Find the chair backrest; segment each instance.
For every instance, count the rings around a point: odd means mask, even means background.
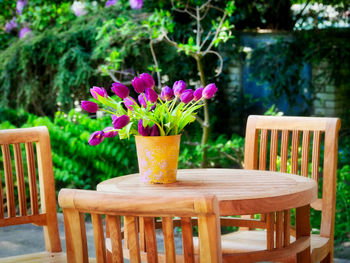
[[[67,256],[68,262],[88,262],[88,254],[84,218],[85,213],[91,214],[95,244],[97,262],[105,262],[108,257],[114,262],[123,262],[123,257],[129,258],[131,262],[140,262],[146,260],[150,262],[158,262],[158,258],[171,262],[193,262],[198,260],[198,255],[194,251],[191,217],[198,217],[199,253],[199,262],[221,262],[221,245],[218,200],[214,197],[185,197],[177,196],[149,197],[143,198],[113,193],[84,190],[62,189],[59,194],[59,203],[63,210],[65,225]],[[176,255],[174,239],[173,217],[180,217],[183,246],[183,255]],[[158,253],[155,227],[155,217],[161,217],[165,252],[162,259]],[[145,236],[146,252],[140,252],[139,232]],[[121,230],[121,216],[123,216],[124,228],[124,248],[124,253],[129,253],[123,256],[123,234]],[[111,250],[106,249],[106,243],[108,248],[109,240],[111,245]],[[143,225],[137,224],[142,219]],[[106,241],[105,236],[111,239]]]
[[[58,252],[62,251],[59,236],[57,216],[55,190],[52,161],[50,140],[48,131],[46,127],[36,127],[32,128],[28,128],[4,130],[0,130],[0,142],[2,154],[2,169],[0,169],[0,227],[22,224],[27,224],[31,223],[36,225],[43,226],[45,240],[46,250],[50,252]],[[27,205],[27,200],[30,200],[30,210]],[[38,181],[40,186],[38,188]]]
[[[319,187],[322,187],[322,195],[318,200],[311,204],[311,207],[322,212],[320,232],[321,236],[330,237],[333,241],[334,233],[334,223],[335,217],[336,195],[337,156],[338,148],[338,134],[340,127],[340,118],[334,118],[315,117],[259,116],[249,116],[247,123],[246,132],[244,167],[246,169],[279,171],[287,173],[299,174],[303,176],[311,177],[319,182]],[[322,180],[320,180],[320,175],[321,166],[323,173]],[[323,155],[323,164],[319,157]]]

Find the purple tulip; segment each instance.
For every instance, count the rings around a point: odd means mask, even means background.
[[[167,86],[166,86],[162,88],[161,95],[161,99],[165,101],[166,100],[168,101],[173,99],[174,95],[174,94],[171,88]]]
[[[209,99],[213,97],[217,91],[219,89],[217,89],[215,84],[214,83],[210,83],[212,84],[208,84],[204,89],[203,92],[203,96],[205,99]]]
[[[154,124],[151,128],[150,132],[150,136],[159,136],[160,132],[159,134],[159,130],[156,124]]]
[[[94,87],[90,89],[90,92],[95,99],[98,100],[98,98],[97,94],[102,97],[106,97],[108,96],[106,91],[103,87],[101,88],[96,86],[92,86]]]
[[[31,31],[32,32],[28,27],[25,27],[21,29],[19,33],[19,38],[21,39],[25,37],[26,35],[30,35]]]
[[[102,131],[94,131],[96,132],[92,133],[88,141],[91,146],[95,146],[99,144],[103,141],[104,137],[104,132]]]
[[[118,134],[117,130],[116,132],[114,128],[115,127],[107,127],[103,130],[104,134],[103,136],[105,137],[109,137],[112,138],[117,136]]]
[[[186,88],[186,83],[182,80],[178,80],[180,81],[176,81],[173,86],[173,90],[174,94],[176,97],[180,97],[182,93]]]
[[[117,83],[113,83],[111,89],[117,96],[123,99],[124,99],[129,96],[129,89],[124,85],[120,83],[116,82]]]
[[[81,101],[81,105],[82,109],[83,109],[88,112],[92,113],[96,113],[98,109],[98,104],[94,102],[88,101]]]
[[[141,9],[143,5],[143,0],[129,0],[131,8],[134,9]]]
[[[146,88],[145,91],[146,96],[147,100],[151,102],[152,103],[153,103],[157,102],[158,96],[158,95],[154,90],[150,88]]]
[[[143,93],[139,94],[138,99],[138,100],[140,104],[141,105],[145,108],[147,108],[147,103],[145,99],[145,95],[146,94]]]
[[[111,115],[112,121],[112,122],[119,117],[116,115]]]
[[[186,89],[188,90],[183,91],[180,97],[180,100],[184,103],[186,104],[190,102],[194,97],[193,92],[194,94],[194,91],[190,89]]]
[[[18,0],[16,4],[16,11],[20,16],[22,13],[24,8],[27,4],[27,0]]]
[[[124,105],[130,110],[133,111],[133,105],[137,105],[137,102],[133,98],[129,96],[129,97],[126,98],[122,101],[124,101]]]
[[[145,89],[145,82],[140,78],[136,77],[131,81],[132,83],[132,85],[137,93],[142,93]]]
[[[119,1],[117,0],[109,0],[105,3],[105,7],[108,7],[114,5]]]
[[[16,18],[15,17],[13,18],[5,24],[5,32],[7,33],[11,32],[15,27],[16,29],[18,25],[17,24],[15,21],[16,21]]]
[[[150,130],[149,126],[143,127],[143,123],[142,119],[140,119],[138,125],[138,131],[141,136],[149,136],[151,131]]]
[[[129,116],[125,115],[123,115],[119,117],[112,121],[113,127],[116,129],[121,129],[125,127],[130,121],[130,120]]]
[[[197,89],[196,89],[193,94],[194,96],[194,100],[197,101],[201,99],[202,98],[202,94],[204,89],[205,88],[201,87]]]
[[[140,76],[140,78],[144,81],[146,89],[147,88],[153,88],[155,86],[155,82],[153,78],[150,74],[146,73],[142,73]]]

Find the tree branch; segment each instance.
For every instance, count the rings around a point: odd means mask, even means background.
[[[308,5],[310,4],[311,0],[307,0],[304,7],[303,8],[300,12],[296,17],[293,22],[293,29],[296,23],[300,18],[302,15],[302,14]]]
[[[223,66],[223,59],[221,55],[217,52],[212,50],[208,50],[210,51],[207,51],[207,53],[211,53],[216,55],[219,59],[220,60],[220,64],[218,68],[217,72],[215,76],[219,76],[217,75],[221,74]]]
[[[161,89],[161,79],[159,69],[159,67],[156,55],[154,51],[152,37],[150,37],[150,43],[149,43],[152,56],[153,59],[155,64],[156,69],[155,69],[157,74],[158,86],[158,90],[160,93]]]
[[[212,45],[213,47],[214,42],[217,38],[218,35],[221,30],[223,24],[227,16],[227,13],[226,10],[223,16],[215,33],[214,37],[208,47],[204,53],[204,54],[208,52],[210,49],[211,51]]]

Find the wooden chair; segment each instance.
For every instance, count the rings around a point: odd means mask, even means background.
[[[46,252],[0,259],[0,262],[65,262],[65,256],[62,252],[59,235],[57,219],[55,190],[49,133],[46,127],[36,127],[34,128],[29,128],[5,130],[0,130],[0,143],[2,152],[3,164],[3,171],[0,172],[0,227],[24,224],[32,224],[43,227],[46,248]],[[30,200],[30,208],[27,207],[27,200]],[[25,152],[25,160],[21,152]],[[17,190],[17,194],[15,194],[15,185]]]
[[[63,210],[65,225],[68,262],[87,262],[88,254],[84,219],[86,213],[91,214],[95,243],[96,258],[98,262],[123,262],[124,257],[130,258],[130,262],[139,262],[147,260],[147,262],[197,262],[221,262],[221,250],[218,200],[214,197],[191,197],[169,196],[141,198],[130,195],[123,195],[114,193],[83,190],[62,189],[59,194],[59,203]],[[173,217],[181,217],[181,221],[183,248],[183,255],[176,254],[174,240]],[[155,217],[162,217],[162,224],[165,253],[158,253],[155,226]],[[200,253],[195,255],[193,248],[193,239],[191,217],[198,217],[198,229]],[[139,232],[144,234],[147,252],[142,252],[140,248]],[[123,216],[124,228],[128,230],[125,234],[124,246],[122,243],[123,233],[121,227],[121,216]],[[139,218],[142,218],[144,231],[137,230],[141,225],[137,224]]]
[[[313,209],[321,211],[321,218],[320,235],[311,235],[311,262],[333,262],[334,222],[335,218],[336,194],[337,157],[338,145],[338,134],[340,127],[340,119],[334,118],[254,116],[249,116],[246,129],[244,169],[253,169],[277,171],[311,177],[317,181],[322,190],[322,196],[310,205]],[[268,247],[277,248],[288,244],[293,240],[289,238],[290,211],[281,211],[273,215],[261,215],[261,220],[255,223],[255,227],[268,223],[273,232],[267,237],[266,232],[257,230],[243,231],[248,229],[240,229],[240,231],[222,236],[222,250],[225,255],[235,252],[244,252],[264,250]],[[323,152],[323,172],[320,180],[320,168],[322,164],[320,152]],[[287,232],[280,231],[284,226]],[[296,257],[287,259],[293,262]],[[280,144],[280,155],[277,154]],[[290,164],[290,171],[287,165]]]

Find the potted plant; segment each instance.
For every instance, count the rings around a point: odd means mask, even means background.
[[[113,83],[111,89],[117,96],[116,100],[110,97],[104,88],[94,86],[90,91],[93,97],[98,103],[92,101],[81,101],[81,107],[91,113],[96,113],[99,109],[111,114],[112,120],[112,126],[108,127],[101,131],[96,131],[92,133],[89,140],[89,144],[94,146],[99,144],[106,138],[119,136],[120,139],[129,138],[131,134],[135,136],[140,175],[143,182],[152,183],[172,183],[176,181],[176,177],[180,140],[181,134],[186,125],[194,121],[198,109],[203,106],[203,100],[212,98],[217,90],[214,83],[210,84],[205,87],[201,87],[195,90],[187,89],[186,83],[182,80],[176,81],[171,89],[167,86],[163,87],[160,95],[154,90],[155,82],[151,75],[147,73],[142,73],[139,77],[135,77],[132,81],[132,85],[138,96],[137,100],[131,97],[129,88],[120,83]],[[105,107],[99,108],[98,102]]]

